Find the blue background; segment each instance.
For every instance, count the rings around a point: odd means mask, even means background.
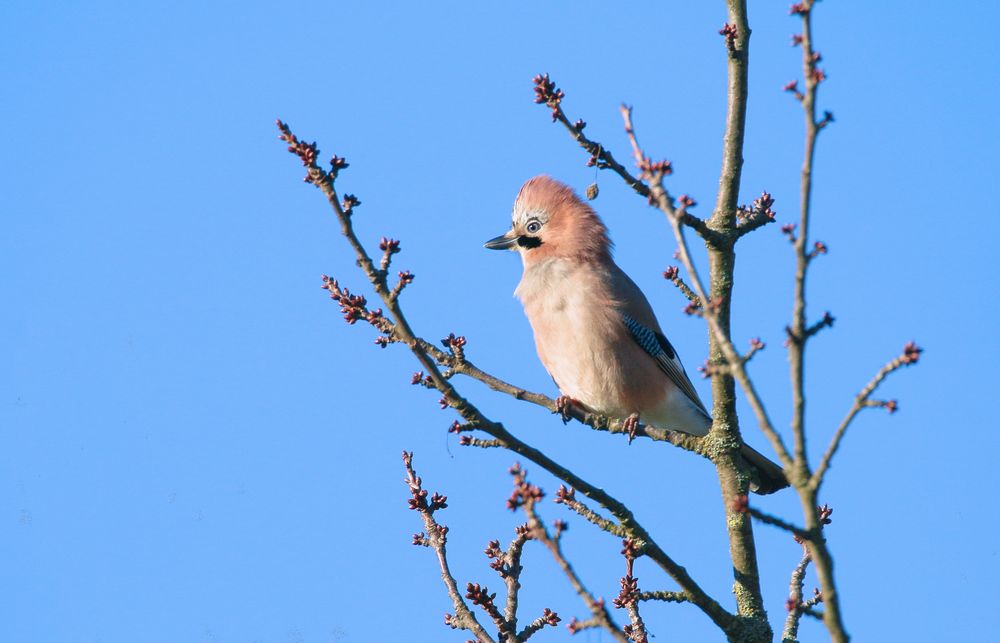
[[[621,159],[628,158],[617,105],[634,103],[636,126],[649,153],[675,161],[669,188],[695,196],[707,216],[717,183],[724,109],[723,3],[466,3],[9,2],[0,7],[2,277],[4,306],[0,335],[0,639],[7,641],[464,641],[441,624],[450,606],[430,552],[408,544],[420,518],[407,510],[399,451],[411,448],[428,487],[449,495],[450,554],[457,578],[502,587],[480,551],[492,537],[508,541],[521,518],[504,510],[511,454],[462,448],[444,432],[455,414],[437,409],[435,393],[407,385],[416,361],[401,347],[379,350],[369,327],[346,327],[319,285],[322,272],[363,291],[364,282],[323,200],[276,137],[275,117],[352,163],[339,185],[362,199],[355,224],[370,249],[383,234],[403,240],[396,264],[417,274],[404,302],[417,331],[432,341],[453,331],[467,336],[469,358],[500,376],[554,396],[513,291],[521,270],[515,256],[483,251],[480,242],[505,230],[514,194],[525,179],[543,171],[582,189],[594,179],[584,154],[532,99],[531,76],[547,70],[567,94],[565,108]],[[845,441],[822,497],[836,508],[829,534],[848,628],[860,640],[982,640],[1000,627],[996,495],[997,432],[993,425],[996,363],[997,105],[994,4],[823,2],[816,11],[816,39],[829,75],[819,102],[838,119],[821,137],[816,172],[815,235],[832,249],[812,270],[809,303],[814,319],[829,308],[838,322],[811,345],[808,365],[811,453],[819,455],[857,390],[912,337],[928,350],[919,366],[895,375],[879,395],[900,399],[900,413],[865,412]],[[732,606],[723,511],[711,466],[676,449],[602,435],[460,380],[461,391],[522,437],[630,504],[660,542],[707,590]],[[788,45],[799,24],[782,2],[751,2],[752,63],[743,202],[770,190],[780,222],[796,221],[803,117],[781,86],[800,75],[800,52]],[[741,344],[758,335],[769,343],[751,370],[778,426],[788,426],[789,393],[782,329],[790,314],[792,252],[775,225],[749,236],[739,247],[734,334]],[[618,260],[646,292],[691,371],[705,358],[705,330],[659,273],[673,261],[674,243],[664,219],[606,172],[596,204],[612,231]],[[594,593],[613,598],[624,568],[618,542],[547,502],[542,515],[570,520],[565,547]],[[566,620],[587,614],[541,546],[526,549],[522,619],[552,607]],[[779,629],[798,547],[785,533],[760,525],[757,532],[768,610]],[[718,640],[711,623],[692,606],[651,605],[642,609],[657,640]],[[795,494],[783,493],[757,503],[772,513],[798,518]],[[673,589],[662,573],[640,560],[636,571],[643,589]],[[762,450],[767,444],[744,407],[744,434]],[[553,495],[556,482],[529,465],[532,479]],[[824,639],[818,623],[804,623],[804,640]],[[568,639],[564,626],[538,640]],[[592,631],[575,640],[611,640]]]

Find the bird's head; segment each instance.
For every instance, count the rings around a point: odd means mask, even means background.
[[[511,249],[519,252],[526,266],[541,260],[552,258],[566,258],[598,260],[610,258],[611,243],[604,225],[593,209],[576,195],[570,187],[547,176],[541,175],[528,180],[521,189],[514,203],[511,230],[486,242],[485,247],[491,249]]]

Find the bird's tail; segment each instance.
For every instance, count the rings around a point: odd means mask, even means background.
[[[751,466],[753,470],[751,476],[751,491],[763,495],[770,494],[790,485],[782,468],[777,464],[770,460],[748,445],[744,444],[741,451],[742,456]]]

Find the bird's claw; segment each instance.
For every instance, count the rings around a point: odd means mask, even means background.
[[[623,420],[622,428],[628,433],[630,445],[635,438],[639,426],[639,413],[633,413]]]
[[[557,410],[555,411],[559,413],[565,425],[571,418],[571,411],[574,406],[579,407],[580,403],[575,399],[565,395],[560,395],[555,401]]]

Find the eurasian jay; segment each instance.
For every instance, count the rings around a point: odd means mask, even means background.
[[[677,354],[661,329],[646,298],[637,286],[614,262],[607,230],[595,211],[566,185],[542,175],[526,181],[514,203],[512,230],[485,243],[485,248],[517,250],[523,262],[523,274],[515,293],[522,303],[533,331],[538,356],[563,396],[592,411],[613,418],[624,418],[699,436],[707,433],[713,421],[692,385]],[[745,443],[741,453],[752,469],[751,489],[763,495],[789,486],[781,468]]]

